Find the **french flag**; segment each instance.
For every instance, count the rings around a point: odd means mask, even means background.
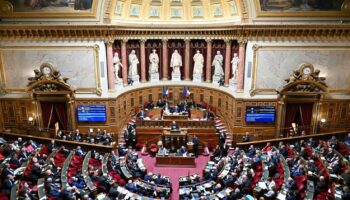
[[[189,97],[191,93],[189,87],[187,86],[188,87],[185,86],[183,90],[182,96],[185,97]]]
[[[166,97],[164,96],[168,97],[169,96],[169,92],[168,87],[163,86],[163,90],[162,94],[163,92],[163,97]]]

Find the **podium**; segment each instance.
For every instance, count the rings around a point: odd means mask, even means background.
[[[179,148],[182,146],[186,146],[187,142],[187,128],[183,128],[178,130],[171,130],[171,128],[163,128],[163,143],[165,147],[166,148],[170,149],[173,146],[178,149]]]
[[[163,116],[163,120],[174,121],[187,121],[188,119],[188,115],[173,114],[167,115],[164,114]]]

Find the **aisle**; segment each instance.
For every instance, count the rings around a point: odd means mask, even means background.
[[[143,159],[144,164],[146,167],[148,172],[158,173],[164,176],[166,176],[170,177],[172,183],[173,191],[170,199],[173,200],[178,200],[179,178],[181,176],[187,176],[187,175],[196,173],[200,175],[200,177],[202,177],[202,173],[204,168],[210,157],[200,156],[195,160],[196,166],[196,168],[178,168],[160,167],[156,167],[155,164],[155,158],[148,156],[142,156],[139,152],[139,157]]]

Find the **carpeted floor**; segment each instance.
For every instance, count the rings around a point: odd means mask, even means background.
[[[187,175],[196,173],[200,175],[201,178],[202,176],[202,172],[204,168],[210,157],[200,156],[195,160],[196,166],[195,168],[187,168],[165,167],[156,167],[155,164],[156,161],[155,158],[148,156],[142,156],[140,153],[138,157],[142,158],[144,164],[147,169],[148,172],[158,173],[164,176],[166,176],[170,177],[172,184],[173,188],[173,192],[170,198],[172,200],[178,200],[179,195],[178,194],[179,184],[179,180],[178,182],[180,176],[187,176]]]

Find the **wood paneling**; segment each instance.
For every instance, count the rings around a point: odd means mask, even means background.
[[[322,118],[326,119],[326,123],[324,125],[320,126],[322,124],[319,124],[319,132],[326,132],[339,130],[348,129],[350,128],[350,100],[323,100],[321,106],[319,119],[323,119]]]
[[[28,120],[29,116],[34,118],[39,115],[36,114],[35,104],[33,104],[31,100],[25,99],[14,99],[12,100],[2,100],[0,101],[1,111],[1,116],[0,118],[2,123],[5,128],[18,128],[23,127],[23,129],[31,127],[34,123],[34,122],[30,123]]]

